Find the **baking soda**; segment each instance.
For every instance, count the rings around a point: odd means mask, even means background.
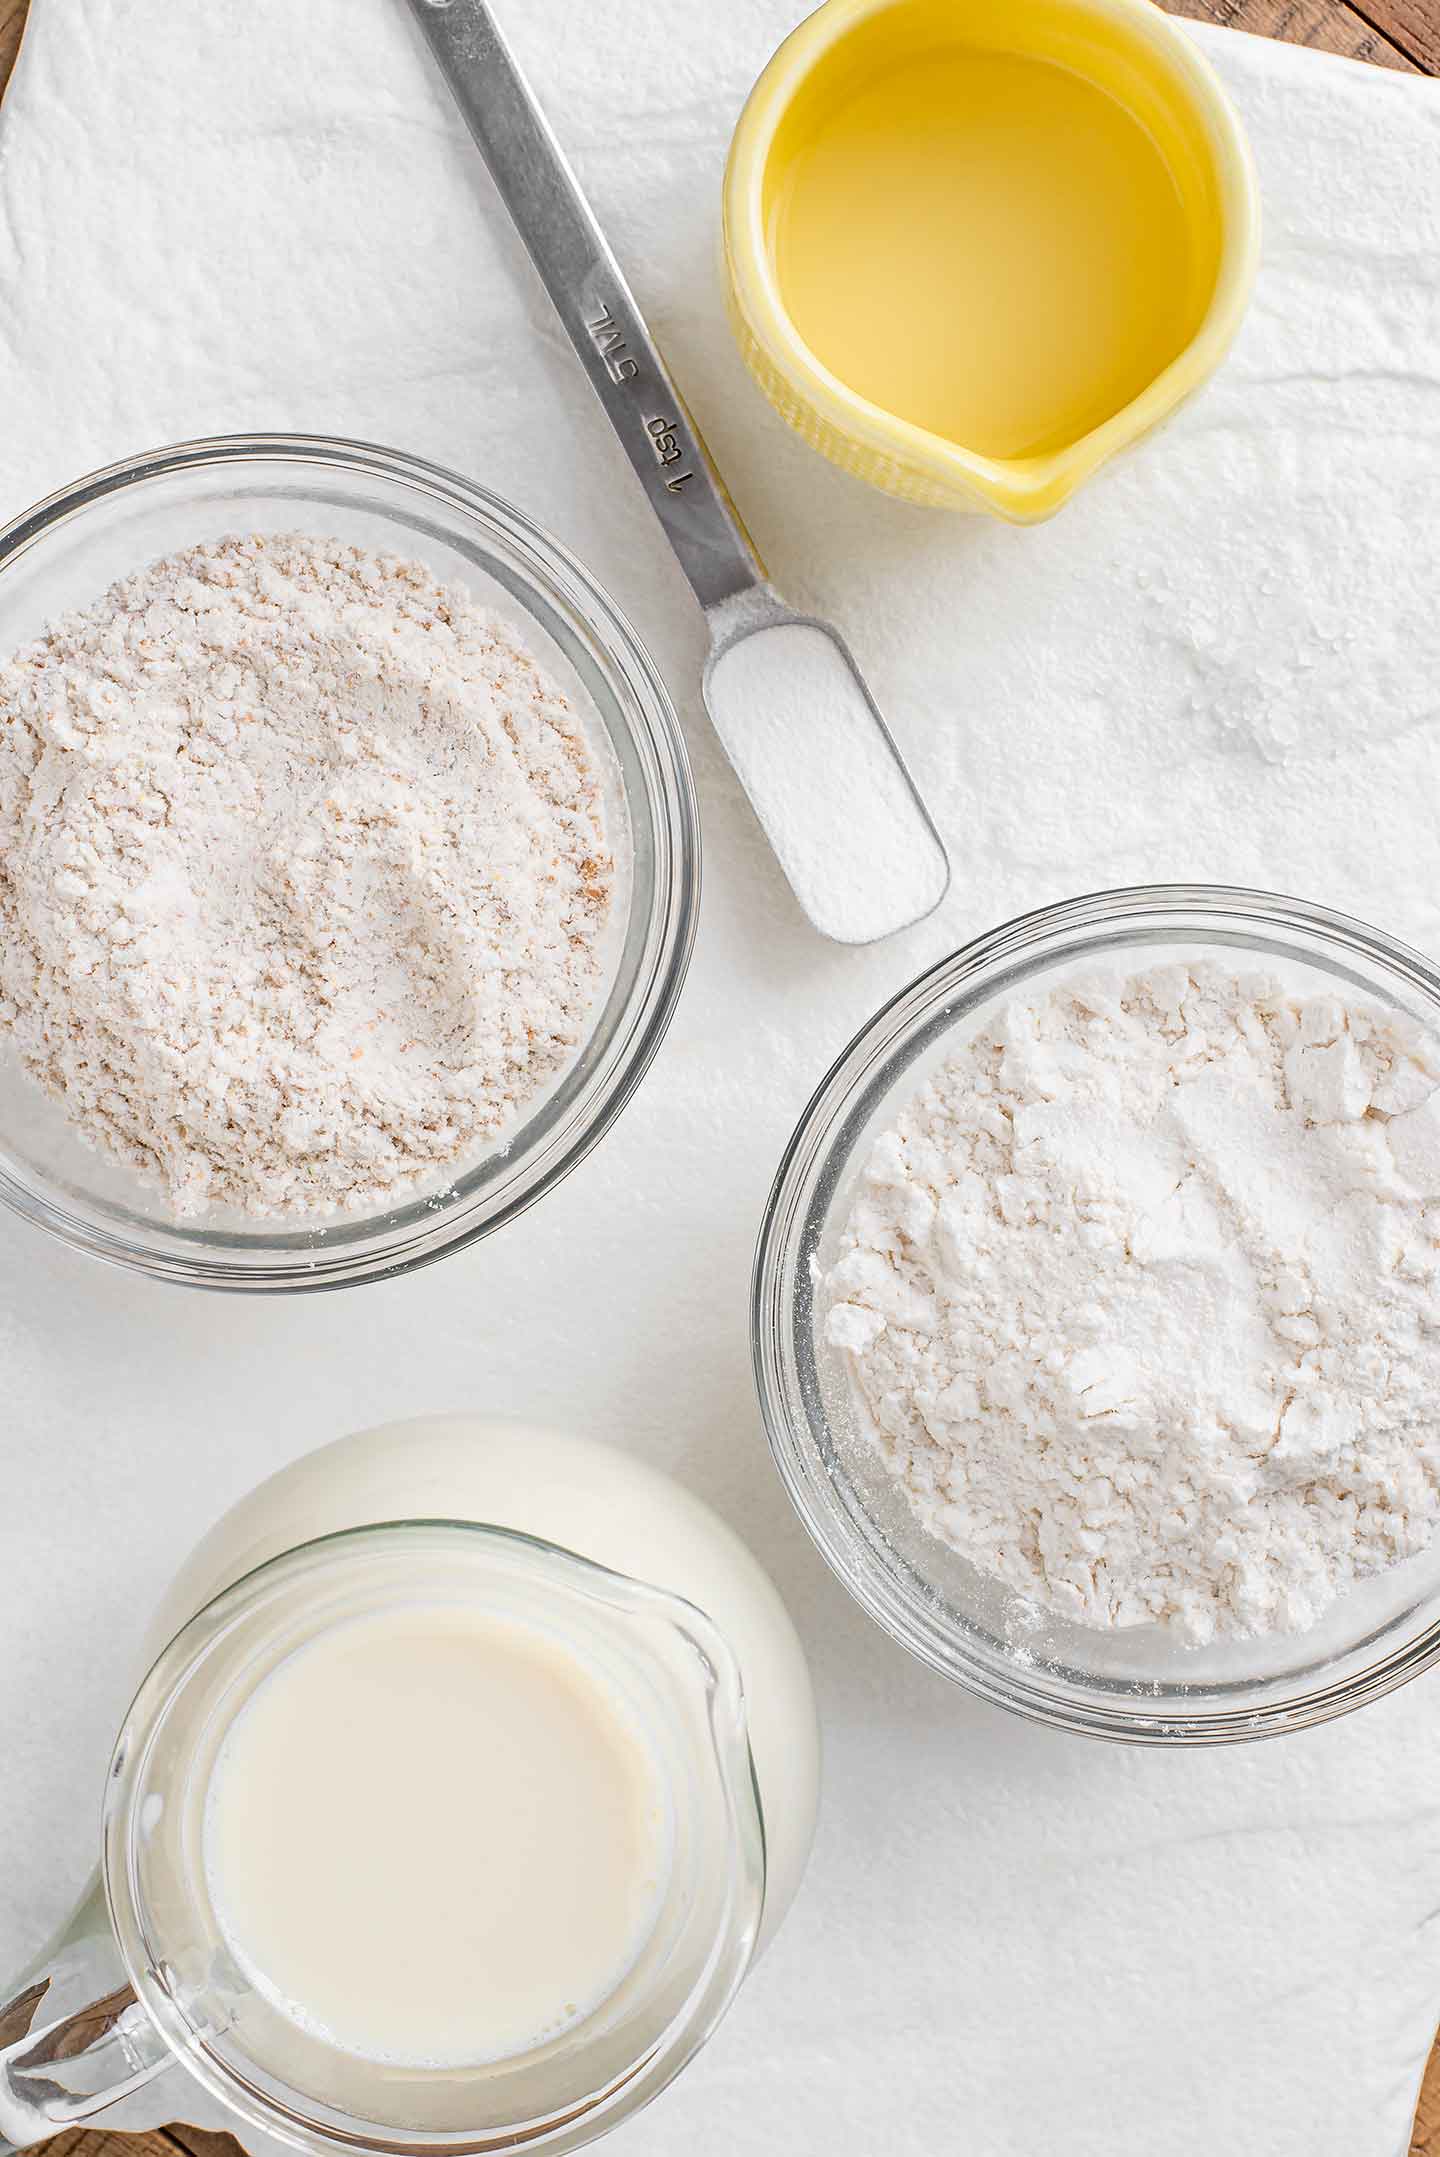
[[[938,905],[950,880],[947,858],[844,651],[827,629],[799,620],[764,623],[719,650],[706,680],[707,705],[717,733],[766,830],[781,867],[809,917],[824,934],[844,943],[872,942],[916,921]]]

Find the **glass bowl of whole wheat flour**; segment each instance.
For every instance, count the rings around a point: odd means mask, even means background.
[[[1082,896],[985,934],[905,988],[848,1046],[813,1097],[781,1164],[759,1239],[752,1304],[754,1363],[771,1445],[791,1497],[823,1555],[865,1611],[919,1659],[985,1698],[1039,1721],[1098,1737],[1154,1744],[1232,1742],[1303,1728],[1384,1694],[1440,1657],[1440,980],[1429,961],[1372,927],[1296,900],[1219,886],[1161,886]]]
[[[584,567],[516,510],[466,479],[389,449],[321,438],[264,436],[183,443],[94,473],[0,531],[0,808],[10,816],[5,904],[23,910],[26,968],[0,984],[0,1199],[90,1254],[190,1286],[254,1292],[336,1288],[408,1271],[501,1226],[560,1180],[610,1127],[657,1050],[683,983],[698,909],[699,825],[685,750],[666,690],[630,626]],[[185,858],[178,871],[151,828],[178,822],[163,759],[169,726],[185,770]],[[223,1007],[231,953],[251,1004],[223,1011],[224,1049],[185,1000],[196,980]],[[146,971],[138,991],[102,948],[106,936],[137,936]],[[150,733],[119,757],[142,701]],[[91,824],[64,821],[77,783]],[[243,836],[250,849],[236,878],[223,866]],[[155,872],[133,873],[133,849],[149,847]],[[278,945],[268,910],[284,902]]]

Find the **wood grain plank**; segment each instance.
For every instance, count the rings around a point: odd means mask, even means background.
[[[163,2135],[140,2137],[99,2130],[72,2129],[41,2146],[48,2157],[142,2157],[176,2157],[176,2152]]]
[[[1347,0],[1163,0],[1170,12],[1404,71],[1418,72],[1417,61]],[[1390,0],[1371,0],[1375,10]]]
[[[230,2135],[178,2123],[145,2135],[90,2129],[71,2129],[41,2146],[47,2157],[246,2157],[239,2143]]]
[[[1354,9],[1407,55],[1423,72],[1440,75],[1440,0],[1359,0]]]
[[[228,2134],[175,2122],[161,2133],[171,2148],[171,2157],[202,2157],[247,2157],[237,2139]],[[125,2157],[138,2157],[133,2142]],[[88,2157],[88,2153],[78,2153],[78,2157]]]
[[[0,0],[0,96],[2,94],[17,55],[30,0]]]
[[[1426,2069],[1413,2126],[1408,2157],[1440,2157],[1440,2035],[1438,2035]]]

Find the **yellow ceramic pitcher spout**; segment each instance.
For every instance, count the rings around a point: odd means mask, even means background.
[[[1258,256],[1258,206],[1248,147],[1224,91],[1193,43],[1147,0],[828,0],[780,47],[754,89],[738,125],[725,180],[724,225],[733,317],[748,364],[781,414],[833,462],[904,498],[1032,522],[1053,514],[1102,463],[1165,419],[1218,365],[1242,318]]]

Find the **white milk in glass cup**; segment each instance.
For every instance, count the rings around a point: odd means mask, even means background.
[[[669,2081],[708,2036],[797,1888],[813,1828],[818,1775],[814,1709],[801,1649],[778,1597],[741,1542],[696,1498],[612,1447],[458,1416],[365,1432],[304,1458],[241,1501],[197,1548],[165,1600],[151,1644],[159,1650],[118,1739],[107,1789],[101,1878],[59,1945],[0,2008],[0,2141],[20,2148],[81,2120],[130,2129],[206,2112],[305,2149],[452,2152],[573,2149],[630,2115]]]

